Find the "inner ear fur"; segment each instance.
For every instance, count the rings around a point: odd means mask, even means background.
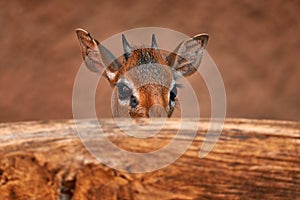
[[[189,76],[196,72],[200,65],[203,55],[204,50],[207,46],[209,37],[208,34],[198,34],[193,37],[186,40],[179,44],[174,51],[170,53],[167,57],[168,64],[172,67],[183,76]]]
[[[104,70],[104,74],[108,79],[110,82],[115,76],[116,72],[120,69],[121,65],[119,61],[115,57],[109,50],[92,37],[90,33],[83,29],[78,28],[80,29],[76,29],[76,33],[79,43],[83,58],[87,68],[92,72],[101,73],[103,69]]]

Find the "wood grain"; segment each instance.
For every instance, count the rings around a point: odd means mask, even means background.
[[[209,123],[208,118],[198,121],[191,119],[190,123],[198,125],[197,135],[186,152],[172,164],[156,171],[144,173],[129,173],[139,164],[131,162],[130,158],[125,162],[127,172],[115,170],[98,162],[83,145],[76,132],[73,120],[53,121],[41,121],[0,124],[0,199],[40,199],[49,200],[60,199],[67,200],[104,199],[295,199],[300,198],[300,122],[240,119],[227,119],[222,134],[214,148],[205,158],[199,158],[198,154],[204,139]],[[91,137],[86,140],[96,144],[103,144],[104,136],[108,137],[110,141],[119,147],[130,151],[147,153],[163,147],[171,141],[179,128],[179,119],[171,119],[166,122],[165,127],[160,133],[151,138],[141,139],[130,137],[121,132],[112,119],[100,120],[101,126],[105,133],[102,137]],[[97,133],[97,126],[91,126],[94,122],[81,121],[78,128],[92,135]],[[106,153],[112,158],[118,159],[119,154]],[[158,159],[163,159],[173,155],[169,152]],[[183,142],[188,139],[188,135],[177,139]],[[187,134],[189,130],[185,127]]]

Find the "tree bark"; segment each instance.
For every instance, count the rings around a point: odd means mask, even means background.
[[[232,119],[226,120],[221,136],[211,152],[205,158],[199,158],[199,152],[209,125],[209,119],[204,119],[197,121],[192,119],[188,122],[198,127],[197,135],[192,143],[180,158],[170,165],[154,171],[145,173],[130,173],[142,163],[134,163],[130,157],[125,158],[126,171],[119,171],[100,163],[84,146],[77,133],[73,120],[55,121],[41,121],[0,124],[0,200],[13,199],[73,200],[102,199],[295,199],[300,198],[300,122],[262,120]],[[121,131],[112,119],[99,120],[104,133],[100,138],[94,121],[83,120],[77,128],[91,135],[84,141],[96,145],[104,145],[106,137],[119,148],[132,152],[145,153],[154,151],[161,148],[170,143],[180,127],[180,119],[171,119],[166,122],[165,127],[160,133],[146,139],[137,138],[128,136]],[[106,157],[117,160],[124,154],[104,152]],[[189,127],[184,127],[187,135],[179,138],[179,143],[189,140]],[[157,159],[166,159],[174,153],[168,152]]]

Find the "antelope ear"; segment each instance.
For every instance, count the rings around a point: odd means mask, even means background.
[[[207,46],[209,37],[208,34],[199,34],[181,43],[167,58],[168,64],[172,67],[183,76],[189,76],[195,72],[196,72],[198,68],[200,65],[204,50]]]
[[[121,65],[111,52],[96,40],[86,31],[82,29],[76,29],[76,33],[78,38],[82,54],[82,56],[88,69],[93,72],[100,73],[103,69],[105,72],[105,74],[110,81],[113,76],[112,73],[114,73],[119,69]],[[109,74],[110,76],[107,75]]]

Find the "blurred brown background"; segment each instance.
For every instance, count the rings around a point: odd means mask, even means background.
[[[0,22],[1,27],[0,36],[0,121],[72,118],[72,89],[75,76],[82,60],[74,29],[80,27],[88,30],[100,41],[105,39],[116,33],[137,27],[152,26],[170,28],[191,36],[205,31],[211,35],[207,50],[218,66],[223,77],[226,88],[228,105],[227,112],[228,117],[262,118],[300,120],[300,95],[299,91],[300,69],[299,63],[300,55],[300,5],[299,1],[270,0],[266,1],[254,0],[237,1],[229,0],[225,1],[199,0],[174,1],[168,0],[136,1],[58,1],[21,1],[0,1]],[[110,108],[110,102],[98,102],[97,107],[99,112],[106,116]],[[111,90],[108,86],[100,89],[109,94]],[[209,109],[203,109],[203,116],[209,116]],[[204,102],[201,107],[210,107]]]

